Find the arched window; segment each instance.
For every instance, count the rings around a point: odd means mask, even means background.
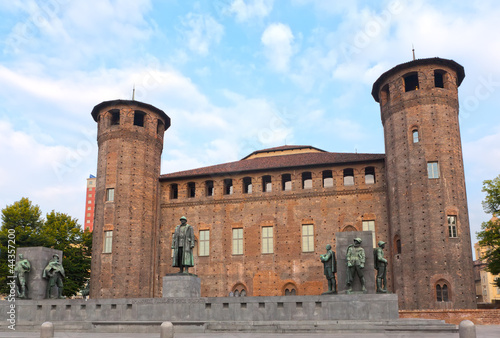
[[[118,109],[113,109],[109,111],[111,113],[110,118],[110,125],[119,125],[120,123],[120,110]]]
[[[354,173],[352,168],[348,168],[343,170],[344,182],[344,186],[350,186],[354,185]]]
[[[413,143],[418,143],[419,141],[419,133],[418,128],[417,130],[416,128],[412,130],[412,137]]]
[[[375,171],[374,167],[366,167],[365,170],[365,184],[374,184],[375,182]]]
[[[323,187],[325,188],[329,187],[333,187],[333,178],[332,171],[330,170],[326,170],[322,172]]]
[[[447,281],[441,280],[436,285],[436,301],[441,302],[446,302],[450,300],[449,288],[448,283]]]
[[[343,230],[342,231],[342,232],[346,232],[357,231],[357,230],[354,226],[350,225],[346,225],[348,226],[345,226]]]
[[[312,189],[312,176],[311,172],[305,172],[303,173],[302,174],[302,188],[305,189]]]
[[[283,295],[288,296],[292,296],[297,294],[297,288],[295,284],[291,282],[285,284],[282,290],[283,294]]]
[[[232,293],[234,297],[245,297],[247,294],[245,286],[240,283],[238,283],[238,284],[234,286],[232,291],[230,294]]]

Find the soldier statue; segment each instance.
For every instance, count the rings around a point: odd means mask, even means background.
[[[354,280],[354,276],[357,274],[361,283],[363,293],[367,292],[365,284],[364,272],[363,271],[365,263],[365,254],[364,250],[361,246],[362,239],[358,238],[354,238],[354,243],[348,246],[346,255],[347,263],[347,276],[346,280],[347,292],[348,294],[352,293],[352,285]]]
[[[328,292],[322,294],[333,294],[337,293],[336,290],[336,283],[335,274],[337,270],[336,267],[336,263],[335,252],[331,250],[332,248],[330,244],[326,244],[326,254],[320,255],[320,259],[324,265],[324,273],[328,282]]]
[[[376,293],[387,293],[387,282],[386,275],[387,259],[384,258],[384,254],[383,250],[386,243],[382,241],[378,241],[378,248],[374,249],[374,266],[377,271],[376,283],[377,289]]]
[[[194,266],[193,252],[192,251],[194,247],[195,243],[194,232],[193,228],[187,223],[187,219],[184,215],[180,218],[181,224],[176,226],[174,234],[172,240],[172,248],[174,251],[172,267],[180,267],[180,273],[188,273],[188,268]]]
[[[14,271],[14,275],[16,279],[16,284],[19,298],[24,299],[28,298],[27,293],[27,287],[26,283],[27,275],[30,272],[31,268],[30,262],[27,259],[23,258],[23,254],[19,254],[19,259],[15,267]]]
[[[64,269],[62,265],[59,261],[59,255],[54,254],[52,259],[49,262],[43,271],[43,278],[49,279],[48,284],[47,282],[46,298],[51,298],[51,290],[53,286],[57,286],[58,292],[57,299],[65,298],[62,296],[63,286],[63,279],[65,275]]]

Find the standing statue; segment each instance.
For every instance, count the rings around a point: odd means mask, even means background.
[[[28,298],[27,293],[26,274],[30,272],[31,268],[30,262],[27,259],[23,258],[23,254],[19,254],[19,259],[15,267],[14,271],[14,275],[16,279],[16,283],[18,295],[19,298],[24,299]]]
[[[185,216],[180,217],[181,224],[176,226],[174,234],[172,240],[172,249],[174,249],[173,261],[172,266],[180,268],[180,273],[184,273],[188,273],[188,268],[194,266],[194,262],[192,250],[195,244],[194,232],[192,226],[189,225]],[[186,270],[184,272],[184,267]]]
[[[377,289],[376,293],[387,293],[387,282],[386,275],[387,259],[384,258],[384,254],[383,250],[386,243],[382,241],[378,241],[378,248],[374,249],[374,266],[377,271],[376,283]]]
[[[327,279],[328,283],[328,292],[322,294],[332,294],[336,293],[336,283],[335,274],[337,270],[336,263],[335,252],[330,249],[332,249],[330,244],[326,244],[326,254],[320,255],[320,259],[324,265],[324,273]]]
[[[54,254],[52,259],[49,262],[43,271],[43,278],[49,279],[48,284],[47,282],[46,298],[51,298],[51,290],[53,286],[57,285],[58,290],[58,294],[57,298],[63,298],[62,294],[63,288],[63,279],[65,276],[64,269],[62,265],[59,261],[59,255]]]
[[[352,286],[354,279],[355,274],[357,274],[362,286],[362,290],[365,294],[367,292],[365,284],[365,280],[363,271],[365,262],[365,254],[364,249],[360,246],[362,241],[360,238],[355,238],[354,243],[348,246],[346,255],[347,263],[347,280],[346,278],[347,292],[348,294],[352,293]]]

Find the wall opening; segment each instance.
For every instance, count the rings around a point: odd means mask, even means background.
[[[213,196],[214,194],[214,182],[211,180],[209,180],[205,182],[206,188],[206,196]]]
[[[282,177],[282,190],[284,191],[288,191],[292,190],[292,187],[291,174],[283,174]]]
[[[134,114],[134,120],[133,124],[137,126],[144,127],[144,121],[145,113],[141,111],[135,111]]]
[[[178,184],[174,183],[170,185],[170,199],[177,199],[178,197]]]
[[[365,184],[374,184],[375,182],[375,168],[373,167],[366,167],[365,170]]]
[[[343,170],[344,184],[344,186],[353,186],[354,184],[354,172],[352,168],[347,168]]]
[[[232,195],[233,193],[233,186],[232,179],[224,179],[224,194],[227,195]]]
[[[270,175],[266,175],[262,177],[262,191],[265,192],[271,192],[272,190],[272,186],[271,177]]]
[[[420,89],[419,88],[419,84],[418,75],[417,73],[411,73],[404,76],[405,92],[407,92]]]
[[[111,115],[110,118],[110,125],[119,125],[120,123],[120,110],[116,109],[112,109],[114,110],[110,110]]]
[[[303,173],[302,174],[302,188],[305,189],[312,189],[313,186],[312,181],[312,176],[311,172],[305,172]]]
[[[327,188],[328,187],[333,187],[333,178],[332,171],[330,170],[326,170],[322,172],[322,175],[323,187]]]
[[[252,178],[250,177],[244,177],[243,180],[243,192],[246,194],[251,194],[252,192]]]
[[[442,70],[435,70],[434,73],[434,84],[436,88],[444,88],[444,76],[446,72]]]
[[[194,198],[196,193],[196,187],[195,182],[189,182],[187,185],[187,190],[188,198]]]

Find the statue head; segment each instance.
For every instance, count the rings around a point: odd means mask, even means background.
[[[59,256],[56,254],[55,254],[51,257],[53,257],[53,260],[59,261]]]
[[[326,250],[331,250],[331,248],[332,248],[330,244],[327,244],[326,246]]]
[[[22,260],[23,258],[23,254],[19,254],[19,259]]]
[[[357,246],[361,245],[362,241],[360,238],[355,238],[354,241],[354,245]]]
[[[386,242],[382,241],[379,241],[378,244],[379,247],[383,248],[385,246]]]
[[[181,223],[184,224],[187,222],[187,218],[184,216],[183,215],[180,219]]]

